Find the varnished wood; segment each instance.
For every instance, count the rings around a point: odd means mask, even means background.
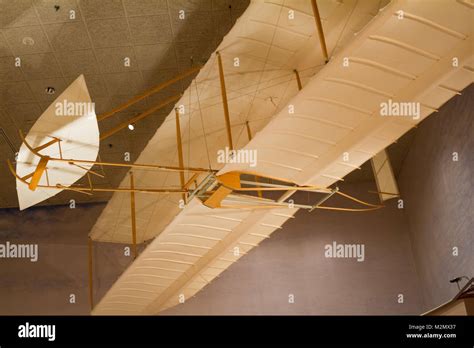
[[[219,75],[220,81],[222,99],[224,111],[224,115],[226,124],[227,136],[230,150],[234,149],[233,144],[231,128],[229,112],[227,97],[225,82],[224,74],[221,56],[219,52],[216,52],[216,53],[218,60]]]
[[[101,114],[97,116],[98,121],[102,121],[136,103],[144,99],[149,96],[158,92],[182,79],[191,75],[199,71],[202,66],[196,66],[179,75],[152,88],[146,91],[140,95],[135,97],[131,99],[125,103],[115,108],[108,112]]]
[[[93,293],[93,242],[91,238],[89,236],[88,241],[88,261],[89,281],[89,299],[91,312],[94,306]]]
[[[131,214],[132,234],[132,238],[133,252],[134,258],[135,260],[137,256],[137,252],[136,231],[136,219],[135,198],[135,193],[134,189],[135,189],[134,179],[133,172],[130,172],[130,184],[131,192],[130,190],[131,208]]]
[[[322,51],[326,64],[329,60],[326,44],[323,30],[320,16],[316,0],[311,0],[313,12],[315,19],[316,24],[319,38]]]
[[[100,136],[100,140],[103,140],[113,135],[123,129],[128,127],[128,125],[136,123],[141,120],[155,112],[161,109],[171,103],[177,101],[181,98],[181,94],[170,97],[166,99],[162,102],[157,105],[134,117],[133,118],[114,127]]]
[[[43,174],[46,169],[47,163],[49,162],[49,158],[48,156],[44,156],[42,157],[41,157],[29,183],[29,189],[33,191],[35,191],[38,186],[39,182],[40,181]]]
[[[298,89],[299,90],[303,89],[302,88],[302,85],[299,73],[295,68],[294,71],[297,83]]]
[[[178,162],[180,167],[184,167],[183,150],[182,145],[182,141],[180,123],[179,111],[178,108],[175,108],[176,124],[176,134],[177,144],[178,158]],[[179,172],[180,178],[180,184],[183,189],[185,185],[185,181],[184,172]],[[183,192],[182,198],[185,203],[186,201],[186,196]]]

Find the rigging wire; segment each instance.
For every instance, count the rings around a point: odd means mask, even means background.
[[[265,87],[258,90],[260,92],[270,88],[278,86],[283,84],[288,83],[294,80],[294,72],[292,72],[287,74],[272,78],[264,81],[259,84],[267,83],[274,80],[280,79],[285,77],[289,77],[288,79],[273,84]],[[238,92],[245,89],[259,85],[257,83],[249,85],[233,90],[229,90],[229,92],[239,94],[241,94],[237,96],[228,98],[228,101],[235,100],[247,96],[252,96],[255,92],[244,93]],[[303,78],[302,72],[324,66],[324,64],[319,64],[300,70],[300,76]],[[212,104],[208,104],[201,109],[206,109],[221,104],[221,100]],[[201,102],[219,98],[221,95],[216,95],[208,98],[201,99]],[[205,85],[208,87],[212,81],[210,81]],[[168,122],[172,119],[168,119],[163,122]],[[256,97],[263,100],[265,99],[261,97]],[[203,84],[201,83],[201,89]]]
[[[354,12],[357,7],[358,3],[358,0],[354,3],[354,6],[349,14],[349,15],[338,37],[334,46],[333,52],[332,52],[334,56],[334,52],[337,48],[341,40],[344,35],[344,31],[345,31],[348,24]]]
[[[195,84],[197,101],[199,108],[199,112],[201,120],[201,125],[203,133],[205,145],[206,147],[206,151],[208,162],[209,169],[212,170],[211,166],[211,162],[209,153],[209,149],[207,141],[207,139],[205,131],[203,118],[200,101],[199,97],[199,93],[196,79],[194,80]]]
[[[263,76],[265,72],[265,67],[267,66],[270,54],[270,49],[273,45],[277,30],[277,27],[279,23],[281,16],[283,8],[282,6],[280,9],[277,25],[274,27],[272,38],[270,43],[269,48],[266,54],[265,60],[261,74],[260,74],[258,82],[257,87],[254,94],[253,95],[252,100],[249,107],[246,115],[244,119],[247,121],[249,117],[250,113],[250,111],[252,108],[257,95],[259,92],[259,87],[263,78]]]

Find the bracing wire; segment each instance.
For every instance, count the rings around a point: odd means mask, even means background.
[[[196,79],[193,81],[195,82],[196,94],[197,101],[199,109],[199,112],[201,120],[201,124],[204,140],[206,148],[206,152],[207,156],[209,169],[213,169],[211,167],[211,162],[209,153],[209,149],[207,141],[207,139],[205,131],[204,122],[201,107],[199,96],[199,93]]]

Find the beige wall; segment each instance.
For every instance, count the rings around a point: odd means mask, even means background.
[[[449,300],[458,293],[457,285],[449,283],[449,280],[464,275],[470,277],[474,277],[474,84],[463,91],[462,96],[457,96],[444,105],[440,111],[426,120],[416,132],[410,151],[404,163],[399,180],[401,192],[405,198],[414,256],[422,287],[425,311],[433,308]],[[453,161],[453,152],[457,152],[459,157],[457,162]],[[453,255],[454,246],[460,251],[458,256]]]
[[[375,213],[343,213],[323,211],[301,212],[283,228],[239,261],[195,297],[186,303],[167,312],[171,314],[393,314],[419,313],[421,303],[416,274],[411,257],[411,249],[404,212],[390,206]],[[79,206],[72,210],[66,207],[33,208],[22,213],[11,210],[1,212],[1,239],[28,243],[39,242],[40,260],[34,264],[24,260],[0,260],[0,314],[88,314],[87,281],[87,257],[86,234],[102,206],[97,205]],[[123,245],[97,244],[95,250],[95,291],[97,299],[103,295],[131,260],[123,255]],[[324,246],[333,242],[365,244],[365,262],[358,262],[354,259],[329,259],[324,257]],[[366,191],[374,188],[373,183],[358,185],[357,195],[373,199]],[[68,303],[69,293],[77,294],[77,303],[73,305]],[[396,298],[399,293],[403,293],[405,302],[399,305]],[[288,304],[289,293],[295,295],[295,304]]]
[[[371,213],[333,212],[319,210],[312,212],[300,211],[297,216],[235,264],[194,298],[184,304],[169,310],[165,314],[318,314],[322,315],[341,314],[416,314],[420,312],[421,301],[418,282],[412,258],[407,225],[404,212],[396,208],[392,202],[384,209]],[[333,259],[325,257],[325,245],[334,243],[364,244],[365,260],[359,263],[354,259]],[[375,189],[375,183],[357,183],[357,190],[354,185],[346,185],[343,190],[372,201],[377,197],[366,192]],[[295,304],[288,304],[289,293],[294,295]],[[398,304],[398,294],[404,294],[404,304]],[[343,202],[327,202],[341,206]]]

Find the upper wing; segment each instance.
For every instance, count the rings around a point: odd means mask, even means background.
[[[297,67],[304,82],[323,66],[324,59],[320,52],[310,3],[297,0],[274,2],[257,0],[252,2],[217,49],[222,54],[235,149],[242,148],[248,141],[246,126],[247,120],[253,133],[261,130],[298,90],[293,70]],[[227,146],[226,131],[216,59],[214,54],[177,104],[185,107],[185,113],[180,116],[185,166],[222,168],[223,164],[217,162],[217,151]],[[376,0],[340,3],[336,1],[323,2],[320,7],[329,49],[334,49],[353,36],[353,31],[358,30],[378,11],[380,2]],[[178,202],[181,196],[173,194],[159,196],[140,194],[136,203],[137,243],[151,239],[160,233],[180,211]],[[129,243],[132,239],[129,195],[115,192],[90,233],[92,240]],[[172,111],[135,162],[178,165],[176,141],[175,112]],[[134,171],[136,187],[180,186],[179,176],[156,172]],[[129,187],[127,175],[120,186]],[[294,9],[294,20],[289,17],[289,9]]]
[[[472,31],[473,15],[472,6],[460,1],[441,1],[424,2],[412,1],[394,1],[346,48],[309,82],[245,148],[258,151],[257,167],[250,167],[247,163],[233,164],[225,167],[219,174],[231,171],[256,172],[261,175],[278,178],[304,185],[327,187],[345,176],[392,143],[473,81],[472,63],[473,49]],[[405,110],[410,111],[407,116],[383,116],[384,112],[400,113]],[[454,57],[459,65],[453,66]]]

